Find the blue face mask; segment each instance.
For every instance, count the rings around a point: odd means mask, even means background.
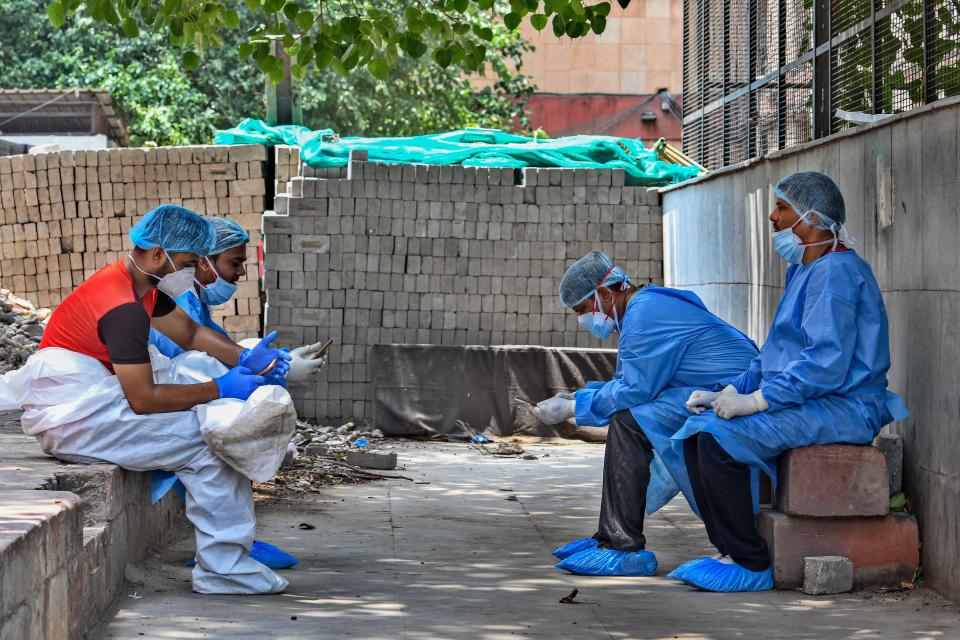
[[[201,285],[199,292],[200,299],[206,304],[210,306],[217,306],[225,303],[233,296],[237,289],[237,285],[228,282],[223,278],[219,274],[211,261],[206,257],[204,258],[217,278],[214,282],[206,286]]]
[[[806,248],[828,244],[837,245],[836,232],[834,232],[835,239],[812,243],[804,244],[801,238],[793,232],[793,228],[807,217],[805,212],[791,227],[772,234],[771,238],[776,252],[789,264],[802,264]]]
[[[618,329],[618,323],[616,305],[614,304],[613,308],[614,318],[612,318],[602,311],[602,306],[600,302],[599,295],[595,293],[594,311],[578,315],[578,321],[580,325],[600,340],[604,340],[610,337],[614,331]],[[601,309],[600,311],[596,311],[597,307]]]

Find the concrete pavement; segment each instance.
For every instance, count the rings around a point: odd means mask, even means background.
[[[572,576],[554,569],[550,551],[564,542],[593,533],[599,506],[602,446],[581,444],[527,446],[539,460],[505,459],[485,456],[465,445],[398,443],[396,447],[406,471],[417,483],[398,480],[332,488],[300,502],[269,505],[259,511],[259,538],[281,546],[301,559],[300,565],[284,573],[292,586],[281,596],[239,597],[198,596],[189,591],[189,571],[181,562],[192,554],[192,536],[187,536],[130,573],[137,580],[93,638],[381,638],[502,640],[509,638],[707,639],[750,638],[805,639],[862,638],[960,638],[960,609],[928,592],[888,593],[871,592],[812,598],[796,591],[757,594],[713,594],[697,592],[664,576],[680,562],[710,552],[702,527],[681,498],[647,521],[648,545],[661,561],[658,576],[650,578],[604,578]],[[557,601],[576,587],[580,590],[576,604],[561,604]],[[301,522],[317,527],[301,530]]]

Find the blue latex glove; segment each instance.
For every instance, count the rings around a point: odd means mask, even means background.
[[[242,366],[238,366],[231,369],[225,374],[215,379],[217,385],[220,393],[220,398],[233,398],[245,401],[253,392],[257,388],[267,383],[267,379],[262,376],[253,375],[248,368]]]
[[[275,369],[285,376],[289,369],[290,355],[286,350],[269,347],[271,342],[276,338],[278,332],[274,331],[265,336],[253,349],[244,349],[241,353],[238,360],[238,366],[246,367],[252,372],[260,372],[267,368],[274,360],[279,359]]]

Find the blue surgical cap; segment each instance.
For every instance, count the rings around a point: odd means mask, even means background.
[[[775,186],[775,195],[789,204],[800,216],[810,211],[815,211],[820,215],[815,227],[830,231],[834,224],[844,225],[846,217],[844,199],[838,187],[831,178],[820,172],[810,171],[791,174],[781,179]]]
[[[133,244],[140,249],[149,249],[160,246],[168,253],[185,252],[203,256],[210,255],[216,240],[216,232],[213,225],[208,220],[185,208],[176,205],[164,204],[150,211],[135,225],[130,229],[129,236]]]
[[[230,249],[244,245],[249,241],[249,235],[237,222],[221,217],[213,217],[209,219],[216,231],[216,241],[212,250],[209,255],[218,255]]]
[[[560,297],[562,305],[567,308],[571,308],[579,304],[588,298],[601,286],[609,287],[615,284],[629,282],[629,278],[620,267],[615,267],[612,259],[599,251],[591,251],[568,268],[561,280],[560,287]]]

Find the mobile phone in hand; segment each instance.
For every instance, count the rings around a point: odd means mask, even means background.
[[[275,358],[266,368],[256,375],[263,376],[268,373],[276,367],[280,359],[281,358]]]
[[[330,347],[333,343],[333,339],[329,339],[313,356],[311,359],[319,359],[324,356]]]

